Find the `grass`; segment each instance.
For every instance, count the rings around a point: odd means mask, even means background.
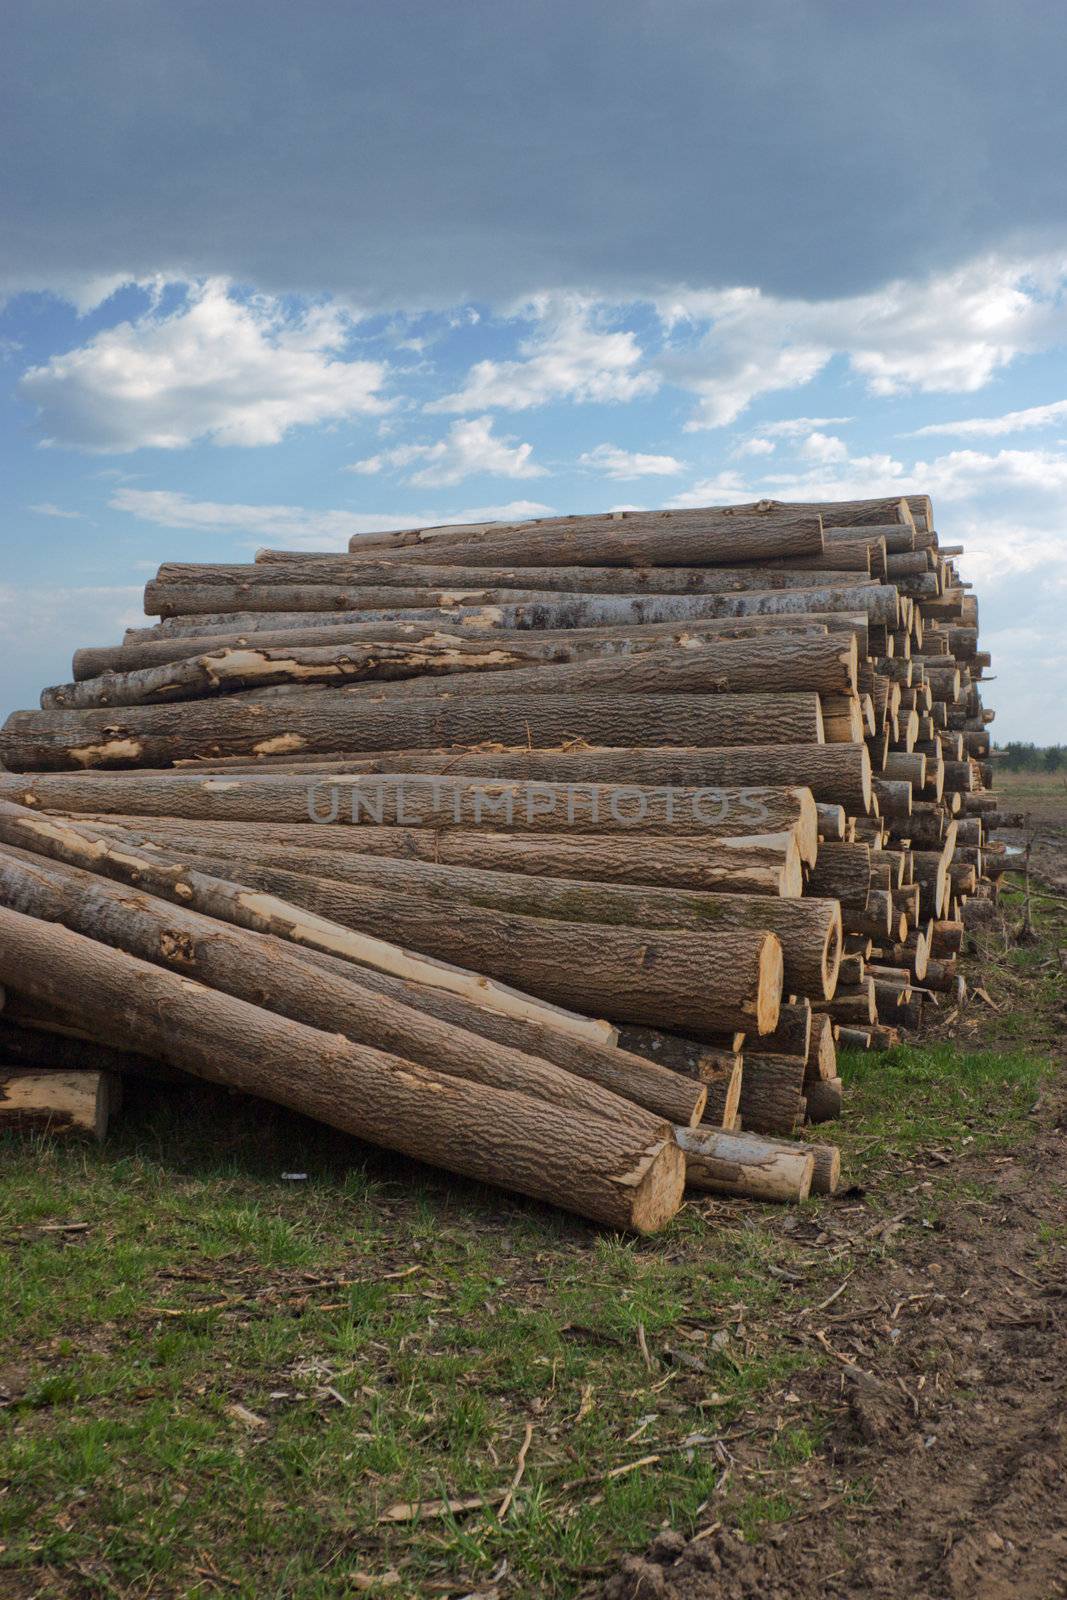
[[[506,1568],[508,1593],[566,1597],[587,1588],[620,1551],[639,1548],[664,1524],[687,1532],[720,1519],[753,1540],[795,1512],[798,1474],[822,1449],[822,1418],[779,1402],[824,1352],[787,1336],[800,1307],[820,1302],[851,1265],[816,1248],[821,1216],[841,1216],[841,1201],[812,1201],[802,1212],[717,1202],[689,1205],[655,1241],[608,1237],[558,1213],[373,1152],[312,1123],[211,1090],[155,1092],[142,1085],[104,1148],[11,1138],[0,1149],[0,1241],[7,1260],[0,1314],[0,1566],[4,1596],[155,1597],[223,1594],[257,1600],[319,1600],[374,1589],[396,1596],[467,1592]],[[1024,1135],[1047,1061],[1022,1032],[995,1051],[939,1043],[843,1059],[850,1109],[839,1130],[849,1179],[867,1186],[863,1216],[899,1211],[904,1159],[921,1149],[991,1148]],[[731,1481],[720,1451],[754,1431],[759,1480]],[[478,1497],[482,1506],[383,1522],[390,1506]],[[529,1424],[525,1473],[507,1517],[497,1515]],[[1040,946],[1028,979],[1044,995]]]

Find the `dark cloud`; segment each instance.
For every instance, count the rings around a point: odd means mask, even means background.
[[[948,265],[986,248],[1050,243],[1067,227],[1063,9],[1049,0],[892,0],[374,0],[39,0],[10,14],[3,80],[5,223],[0,273],[9,285],[71,282],[72,276],[172,271],[225,273],[272,290],[327,291],[378,304],[438,304],[512,297],[545,285],[647,290],[663,283],[752,283],[780,294],[819,296],[856,292],[895,276]]]

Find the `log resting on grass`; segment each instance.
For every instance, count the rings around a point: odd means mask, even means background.
[[[677,1211],[684,1182],[684,1158],[669,1131],[650,1140],[646,1130],[549,1106],[524,1094],[473,1084],[292,1021],[54,925],[0,909],[0,983],[13,980],[37,998],[61,1003],[74,992],[86,1015],[135,1047],[205,1078],[277,1102],[368,1141],[467,1176],[557,1204],[610,1227],[653,1233]]]
[[[106,1136],[109,1119],[118,1106],[120,1093],[118,1080],[105,1073],[86,1070],[38,1070],[13,1068],[0,1064],[0,1131],[13,1130],[22,1133],[44,1133],[49,1135],[73,1133],[87,1134],[98,1142]]]
[[[179,860],[158,851],[142,850],[128,840],[64,819],[36,815],[24,808],[0,801],[0,841],[107,876],[230,923],[317,950],[458,996],[476,1005],[490,1007],[524,1022],[535,1022],[589,1042],[613,1045],[618,1035],[608,1023],[562,1009],[478,974],[398,948],[383,939],[367,936],[269,895],[257,894],[229,880],[190,870]]]
[[[698,890],[720,893],[798,898],[804,889],[801,859],[792,832],[763,836],[764,844],[692,834],[654,835],[636,829],[616,835],[558,833],[524,836],[505,831],[485,832],[449,829],[373,827],[315,829],[305,824],[247,824],[136,816],[94,817],[92,825],[106,834],[118,829],[142,845],[158,844],[179,852],[207,852],[238,864],[244,860],[284,866],[287,858],[293,871],[298,858],[310,865],[309,843],[316,858],[361,855],[475,868],[495,872]],[[324,861],[319,876],[337,876],[337,868]]]
[[[652,1129],[656,1120],[604,1088],[524,1052],[508,1049],[360,987],[357,976],[339,977],[308,964],[294,948],[266,943],[262,935],[219,923],[214,919],[80,869],[9,848],[0,851],[0,904],[66,927],[295,1020],[475,1082],[528,1094],[554,1105],[622,1121],[640,1115]],[[694,1103],[688,1121],[698,1120],[704,1106]]]
[[[815,1161],[810,1147],[800,1143],[790,1146],[760,1140],[744,1133],[735,1135],[724,1130],[680,1128],[676,1128],[676,1138],[685,1155],[687,1187],[769,1201],[803,1202],[810,1192]]]
[[[696,746],[823,743],[822,719],[818,694],[552,694],[476,696],[463,700],[361,704],[343,690],[325,689],[274,700],[223,700],[109,710],[13,712],[0,732],[0,758],[10,771],[164,766],[206,756],[358,752],[386,748],[391,742],[415,750],[487,740],[551,748],[578,737],[591,743]]]

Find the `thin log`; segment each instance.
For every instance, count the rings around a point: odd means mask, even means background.
[[[749,1134],[736,1135],[722,1130],[676,1128],[676,1138],[685,1155],[687,1187],[767,1201],[800,1203],[807,1198],[811,1188],[815,1159],[809,1147],[802,1144],[787,1146],[760,1140]]]
[[[101,1072],[78,1070],[15,1070],[0,1065],[0,1131],[45,1133],[49,1135],[75,1133],[87,1134],[98,1142],[105,1138],[110,1118],[120,1103],[119,1081]]]

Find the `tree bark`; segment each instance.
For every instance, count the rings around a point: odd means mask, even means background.
[[[796,515],[791,508],[768,501],[747,507],[613,514],[589,517],[562,517],[538,522],[411,531],[375,537],[353,536],[348,548],[358,555],[374,550],[376,559],[431,564],[490,566],[513,563],[537,567],[576,564],[622,566],[726,565],[737,562],[770,561],[784,555],[822,552],[822,528],[817,514]]]
[[[785,1135],[791,1133],[802,1117],[802,1102],[804,1095],[805,1059],[753,1054],[746,1052],[743,1059],[742,1085],[739,1109],[744,1130],[757,1133]]]
[[[327,586],[416,590],[420,592],[497,589],[594,594],[683,593],[723,593],[753,589],[802,588],[810,585],[803,571],[764,565],[735,567],[591,566],[526,567],[430,565],[365,559],[356,554],[309,554],[262,551],[254,563],[239,564],[163,563],[154,581],[161,592],[166,586],[248,588]],[[820,587],[838,578],[844,586],[855,586],[855,568],[845,554],[841,568],[835,571],[833,562],[819,556]],[[436,600],[413,603],[438,604]]]
[[[843,1086],[839,1077],[827,1080],[820,1080],[806,1084],[805,1089],[807,1121],[812,1124],[818,1124],[837,1119],[841,1116],[843,1105]]]
[[[247,860],[283,865],[303,858],[310,838],[317,857],[357,855],[428,862],[536,877],[580,878],[599,883],[628,883],[722,893],[799,898],[803,885],[800,857],[790,832],[766,836],[762,845],[695,834],[657,835],[631,831],[614,835],[557,833],[523,836],[502,830],[494,833],[455,829],[373,827],[313,829],[306,824],[242,824],[153,817],[124,816],[94,819],[93,825],[106,834],[118,829],[141,844],[159,843],[177,851],[200,850],[236,863]],[[335,876],[335,868],[324,863],[320,876]]]
[[[9,770],[72,770],[100,767],[170,766],[179,760],[233,754],[304,753],[377,750],[394,743],[416,750],[489,739],[550,748],[577,737],[598,744],[694,745],[822,743],[822,721],[817,694],[672,695],[558,694],[472,697],[464,701],[360,704],[342,690],[324,690],[274,701],[204,702],[111,710],[12,712],[0,733],[0,758]]]
[[[529,1053],[506,1048],[361,988],[355,975],[347,979],[317,969],[293,950],[266,945],[261,935],[236,928],[76,868],[8,849],[0,852],[0,902],[9,908],[68,928],[288,1018],[480,1084],[525,1093],[555,1106],[620,1121],[637,1119],[654,1132],[657,1119],[602,1087],[569,1073]],[[704,1107],[695,1105],[686,1121],[697,1121]]]
[[[338,882],[250,864],[239,869],[245,887],[278,897],[332,922],[508,983],[520,983],[550,1003],[619,1022],[714,1029],[739,1027],[762,1033],[775,1028],[782,989],[783,952],[775,934],[758,931],[691,932],[553,920],[454,903],[428,905],[423,897],[363,888],[357,898]]]
[[[684,1159],[671,1136],[653,1139],[629,1126],[554,1108],[523,1094],[471,1084],[283,1018],[54,925],[0,909],[0,981],[17,980],[34,997],[59,1003],[73,992],[87,1015],[133,1046],[216,1082],[276,1101],[364,1139],[473,1178],[558,1204],[610,1227],[653,1233],[677,1211],[684,1181]]]
[[[487,642],[431,645],[380,644],[261,649],[257,645],[222,649],[148,669],[51,687],[40,696],[43,710],[155,704],[209,697],[281,684],[374,685],[364,692],[383,696],[501,692],[587,692],[605,688],[621,692],[847,691],[856,681],[856,640],[851,634],[809,638],[787,635],[749,641],[694,641],[646,650],[644,643],[624,654],[597,643],[568,650],[562,645],[526,649]],[[499,680],[499,687],[485,688],[489,679]]]
[[[420,897],[430,920],[436,915],[447,922],[455,907],[464,905],[552,922],[593,923],[602,927],[668,929],[710,934],[771,931],[782,944],[785,988],[823,1000],[834,993],[841,947],[840,908],[836,900],[708,893],[643,884],[628,886],[539,875],[532,876],[431,862],[343,856],[338,852],[252,850],[247,861],[207,856],[204,845],[191,844],[181,847],[190,859],[211,863],[214,871],[232,870],[247,881],[249,872],[288,872],[391,895]]]
[[[826,842],[820,846],[815,866],[809,876],[807,889],[812,895],[840,900],[842,906],[862,910],[867,906],[871,883],[871,853],[869,845]]]
[[[47,1011],[18,997],[16,1015],[0,1017],[0,1059],[5,1065],[22,1069],[82,1071],[140,1078],[156,1083],[180,1083],[186,1081],[186,1075],[151,1058],[105,1046],[80,1031],[78,1019],[52,1008]]]
[[[211,586],[146,585],[145,613],[166,618],[229,615],[239,613],[346,613],[351,622],[385,621],[507,629],[547,629],[680,622],[710,618],[819,613],[866,613],[870,621],[896,627],[901,612],[897,587],[875,584],[858,574],[855,586],[820,583],[821,574],[812,574],[808,587],[711,594],[586,595],[579,592],[492,590],[457,592],[436,607],[428,590],[412,604],[398,603],[418,591],[380,591],[394,598],[375,607],[360,604],[360,591],[329,585],[280,586],[252,589]]]
[[[806,1199],[811,1189],[815,1160],[810,1148],[803,1144],[788,1146],[758,1139],[748,1134],[734,1134],[719,1130],[676,1128],[676,1139],[685,1155],[687,1187],[762,1200],[799,1203]]]

